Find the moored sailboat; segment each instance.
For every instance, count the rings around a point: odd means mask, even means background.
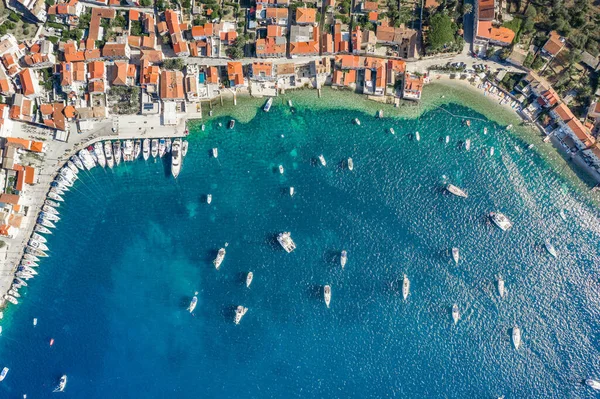
[[[115,162],[115,164],[118,166],[120,164],[122,157],[121,147],[121,143],[120,140],[118,140],[112,143],[113,149],[113,154]]]
[[[150,139],[147,138],[143,140],[143,159],[147,161],[150,155]]]
[[[198,292],[195,292],[194,296],[193,297],[187,310],[191,313],[193,312],[197,305],[198,297],[197,299]]]
[[[353,161],[351,157],[349,157],[347,161],[348,168],[351,172],[353,169]]]
[[[234,322],[237,326],[239,324],[243,316],[247,313],[248,310],[249,309],[240,305],[236,308],[235,319],[234,317]]]
[[[60,379],[58,386],[52,391],[55,392],[64,392],[65,387],[66,389],[67,380],[67,376],[65,375],[63,375]]]
[[[455,326],[459,320],[460,316],[459,309],[457,304],[454,304],[452,308],[452,316]]]
[[[330,307],[331,297],[331,289],[330,285],[325,285],[324,288],[324,300],[327,307],[328,308]]]
[[[94,153],[95,153],[98,160],[98,164],[102,167],[104,168],[106,165],[106,160],[102,143],[102,142],[97,141],[94,145]]]
[[[158,139],[152,139],[151,144],[151,154],[153,158],[156,158],[158,154]]]
[[[246,286],[249,288],[253,280],[253,272],[249,272],[247,275],[246,280]]]
[[[455,263],[458,264],[459,262],[459,249],[457,247],[453,247],[455,248],[452,248],[452,257]]]
[[[467,198],[468,198],[468,194],[465,191],[458,187],[451,184],[449,184],[446,186],[446,190],[452,194],[460,197]]]
[[[216,269],[219,270],[220,267],[223,261],[226,254],[226,252],[225,248],[220,248],[215,259],[214,258],[213,263]]]
[[[514,326],[513,328],[512,335],[512,341],[515,348],[516,349],[518,350],[520,346],[521,342],[521,334],[520,330],[518,326]]]
[[[112,147],[112,143],[110,141],[106,141],[105,143],[104,141],[104,150],[107,166],[112,169],[114,166],[114,159]]]
[[[344,268],[347,262],[347,252],[346,250],[342,250],[341,252],[340,261],[342,269]]]
[[[403,285],[402,292],[404,301],[405,300],[407,299],[410,291],[410,281],[407,276],[408,275],[404,274],[403,279]]]

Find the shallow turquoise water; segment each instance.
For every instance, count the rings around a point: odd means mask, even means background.
[[[594,397],[580,382],[586,377],[600,377],[598,304],[599,234],[597,211],[533,153],[493,123],[474,120],[470,129],[441,110],[429,112],[417,120],[379,119],[362,113],[360,127],[351,124],[356,112],[315,110],[301,107],[293,114],[277,101],[269,114],[260,112],[250,124],[237,123],[234,130],[226,130],[227,118],[211,121],[204,137],[193,133],[181,174],[175,182],[165,164],[140,160],[108,172],[98,168],[82,176],[60,209],[62,219],[49,239],[51,257],[41,262],[39,276],[22,292],[22,303],[6,312],[0,344],[0,367],[10,366],[9,376],[0,385],[1,397],[48,397],[62,374],[70,376],[65,397],[83,398],[312,397],[486,398],[504,394],[507,398]],[[500,209],[516,223],[506,234],[488,223],[486,213]],[[289,255],[276,244],[276,233],[289,230],[299,248]],[[465,200],[442,193],[446,180],[465,188],[471,196]],[[515,352],[509,337],[515,323],[522,328],[523,346]],[[230,243],[221,269],[217,272],[211,262],[223,243]],[[550,258],[541,244],[549,236],[561,253],[557,261]],[[509,295],[501,300],[496,292],[495,275],[503,274]],[[401,277],[406,273],[411,280],[411,293],[407,302],[401,300]],[[233,324],[234,308],[241,303],[250,309],[239,326]],[[461,248],[462,261],[456,267],[448,254],[453,245]],[[331,309],[324,307],[322,286],[332,285]],[[185,311],[195,290],[200,300],[193,316]],[[445,107],[455,114],[483,117],[457,105]],[[461,308],[461,321],[453,327],[451,312],[453,302]],[[339,267],[339,251],[347,249],[349,260],[344,271]],[[254,271],[254,282],[249,290],[244,284],[247,271]],[[459,142],[471,137],[471,152],[464,151]],[[346,170],[344,160],[352,155],[355,171]],[[323,153],[328,167],[321,167],[315,157]],[[219,147],[219,159],[209,157],[211,147]],[[562,208],[567,209],[566,223],[558,215]],[[211,206],[205,202],[207,192],[214,196]],[[447,134],[452,138],[447,145],[439,139]],[[287,195],[289,186],[295,186],[296,196]],[[282,177],[276,169],[280,163],[286,170]],[[385,132],[393,125],[397,136]],[[418,129],[421,142],[411,137]]]

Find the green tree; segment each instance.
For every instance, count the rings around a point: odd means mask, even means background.
[[[144,7],[148,7],[152,6],[152,0],[141,0],[140,3],[141,6]]]
[[[438,52],[443,50],[454,43],[456,31],[456,27],[449,16],[442,13],[437,13],[430,18],[430,30],[427,39],[427,46],[428,52]]]
[[[471,14],[473,10],[473,6],[472,5],[467,3],[468,4],[464,4],[463,9],[463,13],[466,15]]]

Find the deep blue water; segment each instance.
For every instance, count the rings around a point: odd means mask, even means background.
[[[228,118],[211,120],[203,137],[195,131],[179,178],[175,181],[164,164],[139,160],[107,172],[98,168],[83,174],[60,209],[62,219],[48,240],[52,256],[40,262],[40,275],[21,291],[22,303],[7,310],[0,345],[0,367],[11,367],[7,379],[0,384],[0,397],[47,398],[63,373],[70,378],[63,398],[383,398],[497,398],[595,397],[581,382],[586,377],[600,377],[599,313],[598,304],[600,263],[598,211],[535,154],[494,123],[474,120],[470,129],[441,110],[431,111],[417,120],[381,119],[362,113],[360,128],[351,123],[357,112],[299,107],[294,115],[277,101],[269,114],[259,112],[251,124],[237,123],[234,130],[225,130]],[[516,223],[511,231],[503,232],[488,223],[486,213],[500,209]],[[289,255],[274,240],[277,233],[290,230],[298,248]],[[467,200],[443,194],[446,179],[470,192]],[[217,272],[211,262],[223,243],[230,243],[221,269]],[[523,344],[517,352],[509,339],[515,323],[522,329]],[[233,324],[234,308],[241,303],[250,309],[239,326]],[[401,277],[406,273],[411,280],[411,293],[406,303],[401,296]],[[497,295],[495,277],[502,273],[509,294],[502,300]],[[554,261],[541,245],[549,236],[561,254]],[[331,309],[325,307],[321,287],[332,285]],[[195,290],[200,292],[194,316],[185,311]],[[462,259],[457,267],[449,256],[452,246],[460,246]],[[452,113],[484,118],[466,108],[446,106]],[[451,304],[460,306],[461,318],[457,326],[452,325]],[[344,271],[339,265],[339,252],[346,248],[349,259]],[[244,284],[247,271],[254,271],[254,282],[249,290]],[[473,140],[470,153],[458,147],[465,138]],[[343,160],[352,155],[355,171],[346,170]],[[324,153],[328,167],[319,166],[315,156]],[[211,147],[219,147],[219,159],[209,157]],[[416,129],[422,134],[420,143],[410,139]],[[447,134],[452,137],[449,145],[438,140]],[[275,170],[280,163],[286,168],[283,177]],[[212,205],[205,204],[205,194],[213,194]],[[560,219],[559,210],[566,209],[567,221]],[[295,187],[295,197],[287,195],[289,185]],[[396,137],[385,131],[393,125]]]

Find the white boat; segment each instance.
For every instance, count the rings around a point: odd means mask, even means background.
[[[586,379],[585,382],[588,386],[595,390],[600,390],[600,381],[592,379]]]
[[[330,307],[331,297],[331,289],[330,285],[325,285],[324,288],[324,297],[325,303],[328,309]]]
[[[249,272],[247,275],[246,282],[246,286],[249,288],[253,280],[253,272]]]
[[[486,128],[485,126],[483,131],[486,136],[488,132],[487,126]]]
[[[26,280],[32,279],[34,277],[32,274],[24,272],[20,272],[20,271],[15,274],[15,276],[18,278]],[[8,300],[10,301],[11,300],[7,298],[7,300]]]
[[[183,140],[182,145],[182,156],[185,157],[187,155],[189,143],[187,142],[189,141]]]
[[[38,267],[40,265],[34,261],[23,259],[22,259],[20,263],[20,266],[34,267]]]
[[[448,142],[449,144],[450,138],[450,136],[448,135],[446,135],[445,140],[446,145]]]
[[[83,149],[79,151],[78,155],[81,161],[82,162],[86,169],[91,170],[95,165],[94,161],[92,157],[87,149]]]
[[[151,144],[151,154],[153,158],[156,158],[158,154],[158,139],[152,139]]]
[[[56,226],[50,221],[46,219],[40,218],[36,221],[41,225],[50,228],[55,228]]]
[[[60,213],[57,210],[52,207],[48,205],[44,205],[43,204],[42,209],[44,212],[58,215]]]
[[[192,299],[188,308],[187,309],[191,314],[197,306],[197,302],[198,298],[197,299],[198,292],[195,292],[195,293]]]
[[[293,106],[292,101],[293,100],[288,100],[288,104],[290,108],[291,107]]]
[[[24,254],[23,257],[23,259],[35,262],[38,262],[39,260],[40,259],[35,256],[30,254]]]
[[[60,207],[60,203],[58,202],[53,201],[49,200],[45,200],[44,203],[46,205],[56,208]]]
[[[98,164],[98,159],[95,153],[94,149],[95,148],[91,145],[87,147],[88,152],[92,158],[92,159],[94,162],[94,164]]]
[[[43,251],[47,251],[48,249],[47,245],[35,240],[31,239],[28,241],[28,245],[32,247],[33,248],[38,249]]]
[[[8,294],[16,298],[20,298],[21,297],[19,293],[12,289],[9,289],[8,292]]]
[[[33,320],[33,325],[36,326],[37,326],[38,320],[39,319],[35,318]]]
[[[55,191],[52,191],[56,189],[52,188],[48,194],[48,197],[54,200],[62,202],[65,200]]]
[[[361,125],[361,123],[359,119],[357,118],[355,118],[354,121],[355,124],[359,126]]]
[[[279,173],[282,174],[284,173],[284,169],[282,165],[279,165],[278,170],[279,168]]]
[[[466,139],[465,142],[465,147],[466,151],[469,151],[471,147],[471,141],[470,139]]]
[[[557,258],[557,252],[555,248],[549,240],[550,239],[545,239],[544,244],[547,251],[555,258]]]
[[[79,170],[75,164],[70,160],[67,161],[67,166],[76,174],[80,173],[79,172]]]
[[[493,156],[494,154],[494,147],[491,147],[490,150],[490,156]]]
[[[246,313],[248,310],[248,308],[244,307],[240,305],[240,306],[237,307],[234,320],[234,322],[237,326],[239,324],[242,318]]]
[[[506,128],[507,131],[511,130],[513,126],[512,124],[509,124]]]
[[[322,166],[326,166],[326,161],[322,153],[320,156],[319,154],[319,158],[318,156],[320,162]]]
[[[5,293],[4,298],[13,304],[18,304],[18,300],[10,295],[6,294]]]
[[[0,381],[3,381],[6,377],[7,373],[9,372],[9,368],[8,367],[4,367],[0,373]]]
[[[271,96],[267,101],[263,108],[264,112],[269,112],[269,111],[271,107],[273,102],[273,98]]]
[[[228,124],[229,129],[233,129],[235,126],[235,120],[233,119],[232,118],[229,122],[229,126]]]
[[[172,149],[172,142],[171,138],[167,138],[165,141],[166,149],[166,153],[170,153]]]
[[[78,156],[74,155],[72,156],[71,156],[70,160],[75,164],[78,169],[83,170],[84,170],[84,166],[81,160]]]
[[[392,128],[390,128],[389,131],[390,134],[395,135],[395,130]]]
[[[121,144],[120,140],[118,140],[112,143],[113,149],[113,154],[115,162],[115,164],[118,166],[120,164],[122,157]]]
[[[348,167],[348,168],[351,172],[353,169],[353,161],[351,157],[350,158],[349,157],[347,161]]]
[[[143,140],[143,151],[142,149],[143,159],[147,161],[150,155],[150,139],[147,138]]]
[[[141,153],[142,147],[142,145],[141,140],[137,139],[139,140],[135,140],[134,145],[134,159],[138,159]]]
[[[490,212],[489,216],[494,223],[501,229],[505,231],[509,230],[512,226],[513,225],[512,223],[506,216],[499,212]]]
[[[347,252],[346,250],[342,250],[341,253],[340,261],[342,269],[344,268],[347,262]]]
[[[218,158],[218,147],[217,149],[216,147],[212,149],[212,154],[214,158]]]
[[[98,160],[98,164],[102,167],[104,168],[106,165],[106,160],[102,143],[97,141],[94,145],[94,153],[95,153]]]
[[[104,150],[107,166],[112,169],[114,166],[114,159],[112,147],[112,143],[110,141],[106,141],[105,143],[104,141]]]
[[[40,217],[51,221],[59,221],[60,219],[60,217],[54,214],[44,212],[40,212]]]
[[[455,325],[456,325],[460,318],[460,316],[459,309],[457,304],[454,304],[452,308],[452,317]]]
[[[378,118],[383,118],[383,110],[380,109],[377,114]]]
[[[28,284],[24,281],[17,277],[16,279],[15,277],[15,281],[21,286],[28,286]]]
[[[516,349],[518,350],[521,343],[521,333],[519,327],[515,326],[514,328],[513,326],[512,337],[512,341],[515,348]]]
[[[52,391],[55,392],[64,392],[67,382],[67,377],[68,376],[64,375],[60,378],[59,385]]]
[[[207,204],[210,204],[212,201],[212,194],[207,194]]]
[[[503,298],[505,294],[505,283],[501,275],[498,276],[497,286],[498,292],[501,298]]]
[[[123,145],[122,154],[123,160],[124,162],[128,162],[133,161],[134,157],[134,148],[133,141],[128,139],[124,141]]]
[[[468,194],[463,190],[458,187],[451,184],[449,184],[446,186],[446,190],[452,194],[460,197],[467,198],[468,198]]]
[[[294,187],[290,187],[289,189],[289,193],[292,198],[294,194]]]
[[[34,226],[34,231],[46,234],[52,234],[52,233],[48,228],[43,226],[39,224],[36,224],[35,228]]]
[[[46,243],[47,241],[47,239],[43,236],[34,232],[31,237],[33,239],[42,243]]]
[[[403,286],[402,291],[403,299],[405,300],[407,299],[410,292],[410,281],[407,276],[408,275],[404,274],[403,279]]]
[[[417,141],[420,141],[420,135],[418,131],[415,133],[415,137]]]
[[[454,247],[453,249],[452,247],[452,257],[455,263],[458,264],[459,262],[459,248]]]
[[[226,252],[225,248],[220,248],[216,257],[213,262],[214,266],[218,271],[226,254]]]
[[[280,244],[284,249],[286,252],[290,253],[294,250],[296,249],[296,245],[292,239],[291,236],[290,232],[283,232],[278,235],[277,239]]]
[[[165,139],[161,138],[160,140],[159,138],[158,153],[158,154],[161,159],[164,155],[166,150],[166,144]]]
[[[171,171],[174,178],[177,178],[180,172],[181,168],[181,140],[176,138],[172,145],[172,149],[171,153],[172,155],[171,160],[172,162],[171,167]]]

